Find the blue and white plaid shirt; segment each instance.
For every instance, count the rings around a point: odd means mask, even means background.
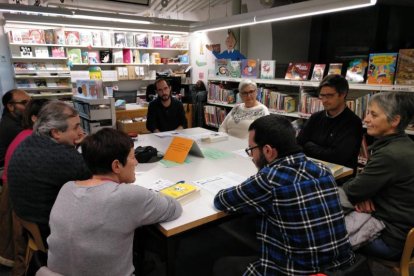
[[[214,203],[217,209],[233,212],[255,213],[259,214],[257,238],[261,241],[261,258],[248,266],[244,275],[307,275],[329,269],[333,269],[347,266],[354,262],[354,255],[349,242],[336,185],[333,177],[327,168],[310,160],[302,153],[292,155],[278,159],[267,165],[256,174],[237,186],[220,191],[215,198]]]

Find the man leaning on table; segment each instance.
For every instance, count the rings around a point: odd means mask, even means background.
[[[171,87],[168,82],[164,79],[158,79],[155,83],[156,89],[158,96],[155,100],[151,101],[148,108],[146,127],[149,131],[154,132],[160,132],[186,128],[187,127],[187,123],[183,106],[181,102],[171,96]]]
[[[261,256],[237,257],[226,257],[220,260],[214,266],[214,275],[308,275],[327,270],[343,269],[354,262],[354,256],[349,241],[334,179],[327,168],[308,159],[296,143],[294,130],[290,122],[282,116],[271,114],[255,120],[249,127],[248,147],[246,151],[258,169],[258,173],[250,177],[240,185],[222,190],[215,196],[214,205],[220,210],[250,214],[257,214],[257,238],[261,243]]]

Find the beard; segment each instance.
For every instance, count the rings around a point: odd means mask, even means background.
[[[269,163],[266,159],[263,153],[261,152],[259,157],[257,161],[253,160],[253,161],[255,165],[258,169],[259,170],[260,170]]]
[[[169,100],[171,96],[172,95],[162,95],[161,97],[161,101],[165,102]]]

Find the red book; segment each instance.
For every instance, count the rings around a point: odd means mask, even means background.
[[[311,63],[289,63],[289,64],[285,77],[285,79],[296,80],[307,80],[308,78],[311,67]]]

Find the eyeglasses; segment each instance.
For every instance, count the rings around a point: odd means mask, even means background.
[[[257,92],[255,91],[257,90],[248,90],[250,91],[246,91],[240,92],[240,95],[244,97],[252,95]]]
[[[246,154],[249,156],[253,155],[252,154],[252,150],[261,146],[257,145],[255,146],[253,146],[245,149]]]
[[[28,100],[24,100],[20,101],[12,101],[9,103],[16,104],[20,104],[25,105],[30,101]]]
[[[337,94],[339,93],[328,93],[326,94],[319,94],[318,98],[321,99],[325,98],[326,99],[331,99]]]

